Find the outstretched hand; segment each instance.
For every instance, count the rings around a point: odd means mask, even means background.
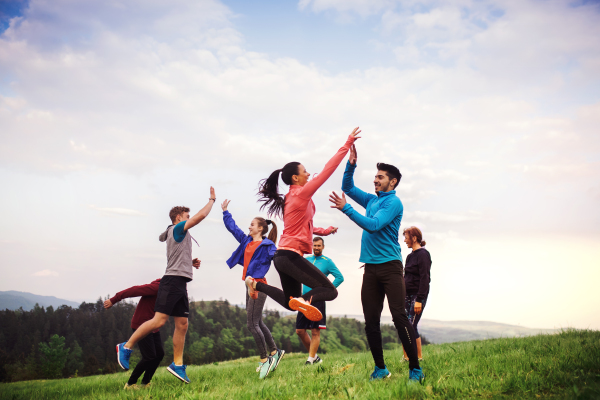
[[[345,196],[345,195],[342,191],[342,197],[340,197],[334,192],[333,191],[330,195],[329,199],[333,204],[333,205],[329,207],[334,208],[336,208],[340,210],[345,206],[347,202]]]
[[[357,151],[355,145],[353,144],[350,149],[349,160],[350,164],[355,165],[356,165],[357,161]]]
[[[223,211],[227,211],[228,205],[229,204],[231,200],[229,200],[225,199],[223,203],[222,202],[221,207]]]
[[[354,141],[360,138],[360,136],[358,136],[361,132],[362,131],[358,128],[360,127],[356,127],[350,135],[350,137],[352,137]]]
[[[199,269],[201,262],[202,261],[197,258],[196,258],[192,260],[192,265],[197,269]]]
[[[331,235],[337,233],[338,229],[338,227],[334,227],[333,230],[332,228],[329,234]]]
[[[214,188],[211,185],[210,190],[210,199],[215,199],[216,201],[216,196]]]
[[[109,300],[111,299],[108,299],[104,301],[104,308],[107,309],[112,307],[113,305],[113,303]]]

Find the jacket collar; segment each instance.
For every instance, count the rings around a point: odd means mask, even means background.
[[[394,190],[392,190],[388,192],[383,192],[379,191],[377,192],[377,196],[381,198],[382,197],[384,197],[392,195],[396,195],[396,191]]]

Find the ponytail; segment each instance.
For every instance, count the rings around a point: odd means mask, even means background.
[[[268,220],[266,221],[268,225],[272,225],[271,229],[269,233],[268,238],[270,240],[274,243],[276,244],[277,243],[277,239],[278,231],[277,226],[274,221]]]
[[[269,232],[268,237],[269,240],[276,244],[277,240],[277,236],[278,232],[277,227],[274,221],[268,220],[261,217],[255,217],[254,221],[255,220],[261,228],[262,229],[262,233],[263,239],[266,234],[267,234],[268,230],[268,225],[272,225],[271,231]]]
[[[278,188],[279,174],[281,173],[283,182],[288,185],[291,185],[293,175],[297,175],[298,171],[299,162],[290,162],[281,169],[276,170],[266,179],[261,180],[259,183],[259,190],[257,195],[260,195],[259,202],[263,203],[260,208],[261,212],[266,207],[268,216],[275,216],[283,218],[285,203],[285,197],[279,194]]]

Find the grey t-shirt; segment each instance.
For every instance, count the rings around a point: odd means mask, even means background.
[[[193,280],[192,251],[192,239],[190,234],[183,230],[186,221],[183,221],[178,224],[169,226],[166,231],[159,236],[159,240],[167,243],[167,266],[165,275],[180,276]],[[177,242],[176,237],[181,240]]]

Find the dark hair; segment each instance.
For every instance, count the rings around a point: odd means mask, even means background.
[[[179,215],[185,212],[189,212],[191,210],[187,207],[181,206],[176,206],[172,208],[169,213],[169,216],[172,222],[174,223],[178,215]]]
[[[313,238],[313,242],[321,240],[319,241],[321,241],[323,246],[324,246],[324,239],[321,237],[317,237],[319,236]]]
[[[278,231],[275,222],[271,221],[272,220],[267,220],[261,217],[255,217],[255,219],[258,223],[258,224],[262,229],[262,233],[263,237],[267,234],[268,230],[268,225],[272,225],[271,231],[270,231],[268,235],[268,239],[272,241],[276,244],[277,240],[277,235]]]
[[[276,216],[283,218],[285,202],[285,196],[280,195],[278,189],[279,174],[281,173],[281,177],[284,183],[288,185],[292,185],[292,176],[298,174],[298,170],[299,162],[290,162],[281,169],[276,170],[266,179],[261,180],[259,183],[259,190],[257,194],[260,196],[259,202],[263,203],[260,208],[261,212],[266,207],[268,216]]]
[[[397,187],[400,181],[402,176],[398,168],[390,164],[382,163],[377,163],[377,169],[380,171],[385,171],[391,182],[392,179],[397,179],[397,181],[395,185],[394,184],[394,189]]]
[[[408,234],[412,242],[412,237],[416,237],[417,241],[420,245],[421,246],[425,246],[426,242],[422,240],[422,233],[420,229],[416,227],[413,226],[408,228],[403,231],[403,235],[404,235]]]

